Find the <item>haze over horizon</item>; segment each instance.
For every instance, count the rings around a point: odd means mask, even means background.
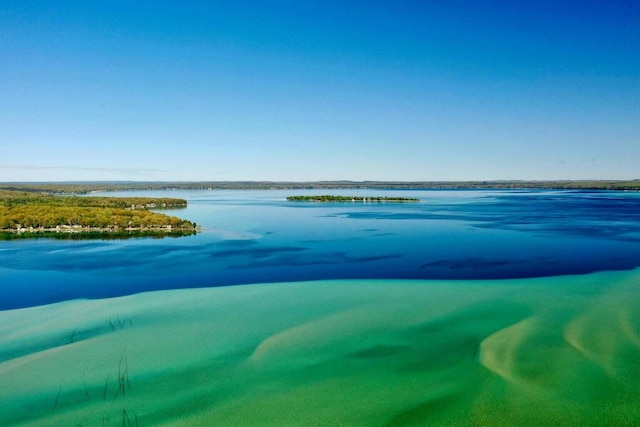
[[[50,1],[3,2],[0,13],[0,181],[268,181],[367,180],[408,181],[640,179],[640,2],[619,0],[490,2],[344,1],[270,1],[169,3]]]

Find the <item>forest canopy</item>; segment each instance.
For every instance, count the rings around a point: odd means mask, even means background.
[[[25,191],[30,192],[47,192],[51,194],[85,194],[95,191],[174,190],[227,189],[227,190],[254,189],[520,189],[591,190],[640,191],[640,179],[634,180],[564,180],[542,181],[506,180],[484,181],[319,181],[299,182],[277,181],[207,181],[185,182],[90,182],[68,183],[0,183],[0,189]]]

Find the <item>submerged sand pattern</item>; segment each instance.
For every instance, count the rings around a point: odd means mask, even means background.
[[[368,425],[640,425],[640,270],[548,278],[492,281],[330,281],[155,292],[113,299],[74,301],[46,306],[0,312],[0,426],[77,425],[124,426],[165,425]]]

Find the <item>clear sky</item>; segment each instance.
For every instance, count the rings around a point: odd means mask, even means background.
[[[602,0],[444,1],[392,0],[80,1],[0,0],[0,181],[91,180],[451,180],[526,179],[640,179],[640,0]]]

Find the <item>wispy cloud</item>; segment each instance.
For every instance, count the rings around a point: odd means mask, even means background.
[[[85,171],[100,172],[117,173],[136,174],[159,173],[164,173],[169,171],[160,169],[136,168],[122,168],[100,167],[90,167],[68,166],[56,166],[34,165],[12,165],[0,164],[0,169],[9,170],[40,170],[44,171],[48,170],[65,171]]]

